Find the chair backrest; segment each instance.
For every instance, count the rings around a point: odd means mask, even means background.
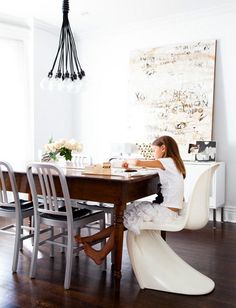
[[[63,170],[59,167],[53,164],[47,163],[30,163],[27,167],[27,175],[31,191],[35,210],[40,213],[51,214],[59,216],[66,216],[68,221],[72,221],[72,216],[71,201],[70,197],[67,182]],[[60,203],[59,197],[63,198],[64,206],[65,204],[66,211],[60,211],[61,201]],[[39,195],[43,196],[42,197],[39,203]]]
[[[15,207],[17,212],[20,206],[15,206],[20,204],[18,191],[17,188],[16,181],[13,169],[11,165],[7,162],[5,161],[0,161],[0,206],[3,207]],[[12,192],[11,194],[8,192]]]
[[[92,159],[91,155],[90,155],[83,153],[74,153],[73,156],[72,160],[72,164],[78,167],[84,168],[83,167],[93,164],[92,163]]]
[[[207,223],[209,219],[209,208],[210,192],[212,179],[214,174],[216,170],[220,165],[216,163],[207,169],[208,170],[203,171],[196,181],[193,189],[186,206],[186,211],[185,216],[186,220],[184,228],[194,230],[203,228]]]

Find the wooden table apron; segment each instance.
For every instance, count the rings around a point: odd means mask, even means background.
[[[73,199],[78,199],[95,201],[112,203],[115,207],[115,253],[114,276],[119,279],[121,276],[122,253],[123,241],[123,221],[124,211],[127,202],[130,202],[156,193],[159,180],[158,174],[147,175],[143,176],[130,178],[103,176],[86,176],[78,173],[74,175],[66,175],[70,196]],[[25,172],[15,172],[16,180],[19,193],[20,192],[30,194],[30,190],[26,174]],[[58,197],[61,195],[61,191],[57,188]],[[36,189],[40,194],[40,190]]]

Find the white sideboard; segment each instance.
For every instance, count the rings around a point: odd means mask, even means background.
[[[223,221],[225,198],[225,162],[217,162],[221,165],[219,167],[216,171],[213,177],[211,189],[210,202],[210,209],[213,209],[213,215],[214,227],[216,220],[216,209],[221,208],[221,219],[223,223]],[[185,200],[187,201],[195,182],[198,177],[202,172],[213,164],[215,164],[215,162],[195,162],[185,161],[186,174],[185,185],[184,190],[185,188]]]
[[[221,210],[221,221],[224,222],[224,215],[225,193],[225,162],[216,162],[220,164],[219,168],[216,171],[213,177],[212,181],[209,206],[213,211],[213,220],[214,228],[216,225],[216,211],[219,207]],[[187,161],[183,161],[186,169],[186,177],[184,181],[184,193],[185,201],[187,201],[191,192],[195,182],[200,174],[205,170],[216,163],[214,162],[207,162]],[[155,199],[156,195],[153,195],[148,197],[140,199],[139,200],[152,202]]]

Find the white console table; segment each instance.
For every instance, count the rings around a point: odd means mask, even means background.
[[[209,208],[213,210],[213,227],[216,228],[216,211],[219,207],[221,210],[221,221],[224,222],[224,216],[225,194],[225,162],[217,162],[221,165],[219,167],[216,171],[213,177],[210,195],[210,201]],[[189,161],[183,161],[186,169],[186,177],[184,181],[184,193],[185,201],[187,201],[191,192],[195,182],[198,177],[202,172],[216,162],[205,162]],[[140,200],[153,202],[152,201],[155,199],[156,195],[153,195],[148,197],[140,199]]]
[[[217,162],[221,165],[219,167],[216,171],[213,177],[211,190],[210,201],[210,209],[213,209],[213,223],[215,228],[216,222],[216,210],[221,207],[221,221],[224,222],[224,215],[225,193],[225,162]],[[186,170],[185,188],[185,200],[187,201],[194,183],[200,174],[206,169],[216,162],[197,162],[185,161],[184,162]]]

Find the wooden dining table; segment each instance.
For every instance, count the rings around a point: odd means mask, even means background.
[[[83,170],[71,167],[69,168],[65,167],[63,168],[67,181],[71,199],[89,200],[92,201],[104,202],[113,204],[115,209],[115,219],[114,223],[115,229],[115,245],[114,249],[115,255],[114,266],[114,277],[120,281],[121,276],[122,254],[123,246],[123,237],[124,229],[123,222],[124,212],[127,203],[156,193],[159,181],[159,177],[156,170],[140,170],[134,174],[126,173],[121,171],[120,173],[108,175],[92,174],[84,174]],[[26,164],[25,167],[14,167],[13,165],[17,186],[19,192],[30,194],[30,189],[26,173]],[[59,190],[57,195],[60,196]]]

